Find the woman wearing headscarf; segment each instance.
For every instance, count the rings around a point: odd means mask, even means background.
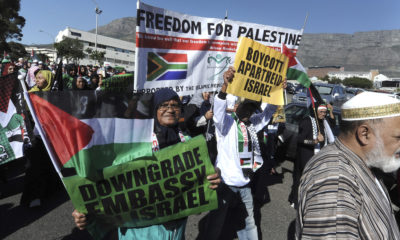
[[[154,152],[166,147],[182,142],[188,139],[179,128],[178,122],[181,112],[181,102],[176,92],[170,89],[164,88],[154,93],[153,100],[153,105],[152,109],[154,120],[154,135],[152,151]],[[118,234],[120,240],[142,239],[151,240],[177,240],[184,239],[185,228],[187,220],[186,216],[185,218],[175,220],[160,224],[153,225],[145,227],[129,228],[119,228]],[[80,213],[75,210],[73,213],[74,219],[76,224],[79,229],[84,229],[87,223],[85,215]],[[206,177],[211,184],[210,189],[216,189],[221,181],[217,172]]]
[[[82,77],[84,76],[80,76],[76,77],[73,81],[73,84],[72,89],[75,90],[91,90],[91,89],[88,85],[87,81]]]
[[[29,92],[44,91],[50,91],[51,89],[51,84],[53,80],[53,74],[48,70],[40,70],[36,73],[35,74],[35,83],[36,83],[29,91]]]
[[[46,196],[54,192],[57,187],[61,186],[60,180],[52,165],[51,161],[39,134],[36,128],[34,130],[34,137],[32,140],[32,146],[25,149],[25,155],[29,162],[29,166],[26,171],[24,189],[20,201],[20,205],[31,207],[38,207]],[[51,91],[51,84],[53,80],[53,74],[48,70],[40,70],[35,75],[36,85],[31,88],[28,92]]]
[[[2,76],[5,76],[12,73],[16,72],[16,68],[15,64],[10,62],[11,63],[6,63],[2,72]]]

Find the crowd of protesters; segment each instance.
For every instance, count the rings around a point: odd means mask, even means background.
[[[379,168],[386,172],[386,163],[391,165],[390,170],[395,171],[399,167],[400,147],[392,138],[398,139],[400,135],[398,120],[400,113],[399,102],[376,95],[380,102],[366,104],[368,97],[358,97],[347,105],[348,109],[344,111],[347,123],[341,126],[344,134],[339,140],[335,139],[325,118],[328,110],[333,121],[332,105],[317,105],[318,115],[313,118],[305,118],[300,125],[299,144],[299,154],[306,143],[310,151],[306,158],[304,153],[299,155],[296,166],[302,166],[296,173],[295,189],[290,200],[298,211],[296,233],[298,238],[321,239],[328,237],[347,239],[351,236],[357,239],[399,239],[400,235],[395,222],[389,199],[382,186],[368,168]],[[216,173],[209,178],[218,196],[218,208],[209,213],[204,224],[204,231],[199,234],[199,239],[220,239],[224,237],[223,226],[229,215],[234,216],[244,224],[234,228],[239,239],[258,239],[259,230],[254,218],[254,206],[262,202],[267,183],[266,176],[275,173],[275,156],[277,133],[278,125],[272,120],[277,106],[229,96],[226,92],[228,86],[234,79],[235,69],[231,67],[224,74],[224,83],[218,92],[207,92],[181,97],[172,90],[166,88],[157,91],[154,95],[152,110],[155,122],[154,131],[161,148],[181,142],[184,137],[192,137],[202,134],[206,139],[210,158],[216,169]],[[38,60],[26,61],[20,57],[15,63],[6,59],[2,61],[1,72],[2,76],[16,72],[30,92],[51,90],[56,74],[61,75],[60,84],[63,90],[97,90],[102,84],[103,79],[126,72],[110,67],[87,66],[70,64],[56,66],[52,61],[47,65]],[[41,206],[41,200],[49,190],[49,178],[57,178],[42,142],[36,130],[34,141],[26,150],[26,156],[29,161],[24,192],[21,199],[21,204],[31,207]],[[118,230],[119,239],[184,239],[186,218],[142,228],[122,228]],[[352,206],[342,205],[336,202],[325,207],[323,218],[318,219],[318,209],[312,205],[324,204],[327,198],[353,202]],[[73,216],[78,228],[83,229],[87,226],[87,216],[75,210]],[[381,118],[393,127],[393,135],[382,141],[380,131],[390,132],[388,127],[379,123]],[[366,218],[384,216],[377,225]],[[361,102],[365,105],[362,114],[357,107]],[[348,214],[348,219],[336,219],[341,214]],[[374,111],[382,109],[383,113],[377,117]],[[321,167],[315,159],[321,159],[325,165]],[[319,222],[333,225],[329,227],[318,225]],[[322,189],[332,187],[328,195]],[[334,180],[343,175],[346,181]],[[384,141],[389,145],[374,146]],[[373,189],[372,195],[368,193],[368,186]],[[386,162],[379,161],[374,158],[383,158]],[[325,172],[324,167],[331,169],[329,173]],[[373,130],[373,126],[383,130]],[[356,219],[364,215],[366,219]],[[307,192],[315,195],[307,196]],[[388,110],[388,105],[393,108]],[[393,157],[388,160],[388,155]]]

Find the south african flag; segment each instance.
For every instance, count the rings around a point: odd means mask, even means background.
[[[147,77],[147,81],[154,81],[171,80],[179,80],[186,79],[187,73],[188,63],[187,54],[169,53],[160,53],[148,52]]]

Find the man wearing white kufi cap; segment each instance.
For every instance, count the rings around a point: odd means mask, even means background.
[[[400,101],[385,94],[369,92],[364,92],[353,97],[342,106],[342,122],[340,128],[340,134],[335,143],[324,148],[309,161],[304,170],[299,189],[299,205],[296,223],[296,238],[301,239],[369,239],[373,240],[384,239],[400,239],[400,235],[396,221],[392,211],[390,199],[384,186],[375,176],[370,168],[377,168],[385,172],[394,172],[400,167]]]

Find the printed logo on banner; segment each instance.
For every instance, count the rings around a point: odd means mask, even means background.
[[[207,79],[210,80],[218,80],[220,75],[222,80],[222,75],[229,66],[231,63],[231,57],[227,56],[223,57],[221,54],[217,54],[214,56],[210,55],[207,59]]]
[[[147,81],[151,81],[156,80],[156,81],[167,80],[179,80],[186,79],[188,65],[187,54],[167,53],[158,53],[148,52],[147,71]]]

